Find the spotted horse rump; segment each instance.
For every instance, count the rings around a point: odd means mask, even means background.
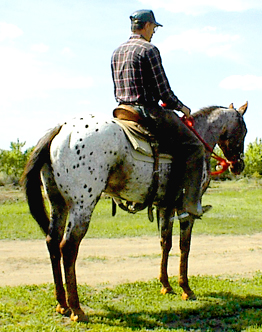
[[[38,142],[25,168],[22,179],[31,213],[45,234],[53,271],[56,298],[58,302],[57,311],[64,315],[69,315],[73,321],[87,321],[89,317],[81,310],[78,296],[75,267],[79,246],[88,229],[93,211],[103,192],[114,198],[142,204],[146,201],[152,181],[153,173],[153,163],[135,159],[130,152],[131,146],[122,128],[111,119],[105,121],[91,115],[84,118],[77,118],[56,127],[49,132]],[[231,104],[228,108],[215,106],[202,109],[193,114],[196,130],[213,149],[216,144],[220,146],[225,156],[231,163],[231,171],[237,175],[245,168],[242,156],[244,149],[244,139],[247,131],[243,116],[247,108],[247,103],[237,110]],[[160,280],[163,286],[162,293],[173,292],[168,280],[167,268],[169,252],[172,246],[172,228],[174,219],[164,220],[164,215],[161,203],[164,197],[168,178],[170,171],[170,163],[159,163],[159,183],[153,203],[158,207],[161,237],[160,241],[162,254],[160,266]],[[180,261],[179,284],[183,290],[183,299],[191,299],[196,298],[188,283],[187,270],[191,235],[194,218],[186,225],[180,224],[180,248],[181,254]],[[210,152],[206,151],[205,177],[203,175],[203,194],[210,180]],[[42,190],[43,186],[50,203],[50,215],[46,212]],[[64,289],[61,265],[61,259],[63,264],[66,289]]]

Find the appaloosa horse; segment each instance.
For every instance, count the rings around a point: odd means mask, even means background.
[[[80,243],[87,231],[92,213],[103,192],[119,199],[139,203],[143,203],[147,197],[149,188],[152,182],[153,164],[143,161],[135,160],[130,153],[130,144],[122,128],[111,119],[107,121],[100,121],[93,115],[82,118],[76,118],[54,128],[41,139],[36,146],[24,171],[22,180],[25,186],[27,198],[31,213],[45,234],[53,271],[58,312],[65,315],[71,315],[71,319],[75,321],[88,321],[87,317],[80,307],[77,288],[75,265]],[[213,148],[217,143],[221,148],[225,156],[231,163],[231,171],[238,175],[244,168],[242,157],[244,147],[244,139],[247,131],[243,116],[247,108],[247,103],[237,110],[231,104],[229,108],[219,107],[211,107],[203,109],[193,114],[195,128],[204,140]],[[188,222],[180,224],[180,245],[181,255],[180,262],[179,283],[183,290],[183,299],[192,299],[196,297],[188,284],[187,272],[191,233],[194,222],[193,218]],[[162,254],[160,274],[160,280],[163,285],[162,293],[173,292],[168,280],[167,269],[168,256],[172,245],[172,234],[173,218],[160,225]],[[153,203],[158,206],[161,215],[161,203],[164,197],[167,180],[170,170],[170,164],[159,164],[159,186]],[[205,173],[203,177],[203,194],[210,179],[210,152],[207,150]],[[50,203],[51,217],[47,214],[41,189],[42,183]],[[61,257],[63,262],[65,276],[66,292],[64,288],[61,267]],[[68,212],[70,218],[66,227]]]

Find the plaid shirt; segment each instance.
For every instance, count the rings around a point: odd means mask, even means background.
[[[112,76],[114,83],[114,92],[117,102],[122,103],[138,104],[150,106],[156,104],[161,100],[170,109],[181,110],[183,104],[180,102],[171,89],[163,67],[161,57],[158,48],[147,41],[140,35],[136,34],[132,34],[129,40],[114,51],[111,61]]]

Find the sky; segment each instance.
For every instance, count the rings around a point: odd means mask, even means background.
[[[157,22],[162,24],[154,35],[151,42],[159,48],[164,68],[172,89],[177,97],[194,112],[203,107],[215,105],[227,107],[232,102],[237,109],[247,101],[249,105],[245,118],[248,130],[246,146],[262,136],[262,18],[262,0],[256,0],[121,0],[0,0],[0,149],[10,150],[10,142],[26,142],[24,149],[34,146],[47,130],[78,115],[97,114],[104,118],[110,118],[116,103],[114,97],[110,63],[112,52],[130,37],[130,23],[129,16],[138,9],[153,9]]]

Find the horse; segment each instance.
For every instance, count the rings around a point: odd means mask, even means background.
[[[122,128],[111,117],[108,121],[92,115],[86,117],[76,118],[58,125],[49,131],[40,139],[32,153],[26,166],[21,180],[24,187],[30,211],[44,233],[52,267],[57,304],[56,311],[63,315],[70,316],[73,321],[88,321],[88,317],[80,307],[77,286],[75,266],[80,243],[88,229],[93,210],[103,193],[120,200],[143,204],[147,198],[151,184],[154,170],[152,163],[135,159],[130,152],[130,144]],[[243,156],[244,148],[244,139],[247,131],[243,116],[248,107],[247,102],[237,110],[232,103],[228,108],[218,106],[206,107],[192,114],[195,123],[194,127],[202,138],[213,149],[218,144],[229,162],[231,173],[240,174],[244,168]],[[180,253],[179,284],[183,290],[182,299],[196,299],[195,295],[189,286],[187,272],[192,228],[195,219],[192,215],[185,223],[180,222]],[[172,229],[175,217],[160,225],[161,237],[160,241],[162,254],[161,258],[160,279],[163,294],[169,293],[173,291],[168,279],[167,269],[169,252],[172,246]],[[159,215],[163,212],[163,208],[160,204],[163,200],[168,177],[170,173],[170,163],[159,163],[159,172],[158,187],[153,203],[157,206]],[[207,150],[202,185],[202,194],[204,194],[210,180],[210,164],[211,152]],[[46,211],[45,202],[45,196],[49,200],[50,214]],[[61,264],[63,261],[63,265],[66,288],[64,288]]]

